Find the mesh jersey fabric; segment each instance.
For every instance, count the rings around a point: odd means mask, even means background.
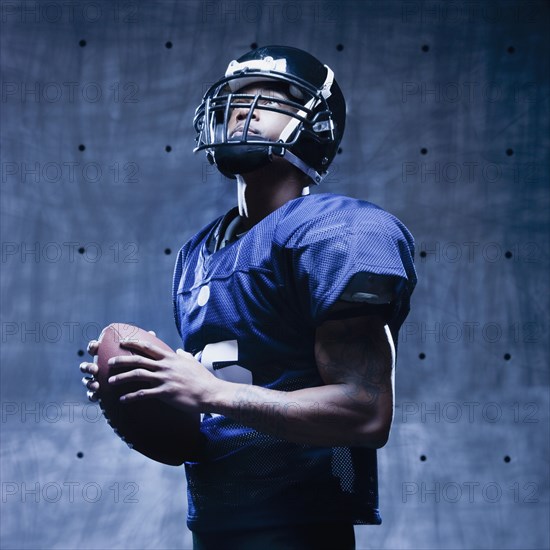
[[[365,272],[389,277],[396,282],[388,325],[396,343],[399,328],[408,314],[411,294],[416,283],[414,264],[414,241],[408,230],[398,219],[372,203],[333,194],[315,194],[294,199],[270,214],[237,240],[214,252],[209,245],[236,212],[217,219],[195,235],[179,251],[174,273],[173,294],[175,319],[185,350],[198,356],[206,346],[223,342],[237,342],[238,360],[226,361],[221,356],[217,365],[219,370],[235,363],[250,373],[253,384],[281,391],[289,391],[322,385],[314,357],[315,329],[327,319],[330,309],[355,274]],[[200,427],[206,441],[205,455],[200,461],[186,463],[189,507],[187,523],[191,530],[204,531],[239,529],[316,521],[346,521],[358,524],[378,524],[381,520],[378,509],[377,450],[358,447],[325,447],[296,444],[255,430],[227,416],[205,415]]]

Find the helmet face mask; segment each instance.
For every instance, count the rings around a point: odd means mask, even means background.
[[[336,153],[345,124],[345,101],[330,69],[302,50],[279,46],[270,46],[253,51],[230,63],[225,76],[209,88],[195,114],[194,125],[197,132],[195,152],[205,150],[210,161],[214,163],[223,174],[230,177],[252,171],[267,164],[276,156],[283,157],[307,174],[313,183],[319,183]],[[266,111],[283,115],[288,121],[278,137],[267,138],[250,130],[251,121]],[[230,135],[230,120],[235,109],[246,111],[237,135]]]

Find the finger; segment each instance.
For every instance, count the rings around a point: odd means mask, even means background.
[[[99,342],[97,340],[93,340],[88,343],[87,350],[88,353],[93,356],[97,355],[98,350],[99,346]]]
[[[137,368],[142,367],[151,371],[155,371],[159,369],[159,363],[155,359],[151,359],[147,357],[141,355],[135,354],[136,355],[118,356],[113,357],[108,360],[108,366],[115,368],[129,367],[133,367]]]
[[[98,381],[92,376],[84,376],[81,381],[86,388],[92,392],[96,392],[99,390],[100,386]]]
[[[190,353],[189,353],[184,350],[180,348],[179,347],[176,351],[177,354],[182,356],[190,358],[194,358],[194,356]]]
[[[87,394],[88,399],[92,402],[96,402],[100,401],[100,400],[96,392],[92,391],[88,391]]]
[[[161,393],[157,388],[152,388],[148,389],[143,389],[127,394],[121,396],[119,400],[124,403],[132,402],[140,400],[148,399],[156,397]]]
[[[81,372],[89,374],[93,376],[97,374],[98,372],[98,368],[97,364],[93,363],[86,362],[82,362],[79,366]]]
[[[95,381],[95,378],[92,376],[86,376],[81,379],[82,384],[86,387],[89,388],[89,386],[88,386],[90,383]]]
[[[109,377],[108,382],[114,385],[126,383],[130,381],[134,382],[139,381],[154,381],[158,380],[158,376],[155,373],[144,368],[140,368],[122,373]]]
[[[142,353],[155,360],[164,358],[168,355],[163,349],[149,342],[143,340],[127,339],[122,339],[120,342],[120,346],[126,349],[130,349],[138,351],[140,353]]]

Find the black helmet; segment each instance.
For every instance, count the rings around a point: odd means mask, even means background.
[[[270,162],[273,155],[282,156],[309,176],[313,183],[319,183],[324,176],[338,149],[345,127],[345,100],[330,68],[308,53],[296,48],[281,46],[266,46],[251,51],[229,64],[225,76],[208,89],[195,113],[194,126],[197,133],[195,151],[206,150],[208,159],[225,175],[230,177],[252,171]],[[285,114],[292,118],[275,142],[247,133],[251,118],[255,109],[273,111]],[[276,102],[275,106],[264,97],[261,90],[254,94],[238,93],[242,88],[260,82],[269,88],[283,86],[288,99]],[[228,124],[232,109],[244,106],[248,111],[243,131],[238,138],[228,137]]]

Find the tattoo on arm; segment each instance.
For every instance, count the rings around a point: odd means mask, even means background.
[[[384,326],[378,318],[359,318],[328,321],[318,329],[315,345],[315,357],[320,375],[324,385],[288,392],[269,389],[253,385],[239,384],[232,389],[225,406],[218,412],[230,416],[237,422],[272,435],[299,443],[316,444],[348,443],[355,437],[359,444],[372,443],[384,439],[386,427],[390,425],[393,407],[392,348]]]
[[[251,425],[264,429],[277,436],[282,436],[284,415],[287,404],[278,400],[274,401],[272,396],[266,396],[260,387],[249,385],[239,387],[235,394],[233,404],[235,420],[245,425]]]
[[[316,345],[316,358],[320,373],[326,383],[343,383],[347,397],[368,404],[374,404],[382,394],[392,391],[391,380],[392,359],[391,350],[384,327],[381,322],[374,318],[362,317],[329,321],[319,329]]]

